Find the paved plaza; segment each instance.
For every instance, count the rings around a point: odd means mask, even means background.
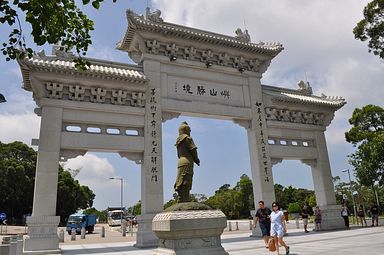
[[[304,233],[302,228],[297,229],[291,224],[289,230],[289,234],[285,239],[286,243],[290,246],[292,255],[305,254],[341,254],[345,255],[354,254],[384,254],[384,226],[361,228],[355,226],[347,230],[316,232]],[[115,255],[119,254],[126,255],[153,255],[155,249],[139,249],[134,247],[134,241],[109,242],[107,237],[103,243],[97,242],[81,243],[81,240],[73,242],[66,242],[60,245],[63,255],[88,254],[106,254]],[[232,255],[249,254],[273,254],[265,249],[263,241],[259,238],[253,238],[249,236],[251,232],[242,230],[242,231],[223,232],[222,241],[223,246],[228,253]],[[126,240],[132,240],[130,236]]]

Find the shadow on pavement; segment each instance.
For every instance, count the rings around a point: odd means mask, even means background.
[[[139,251],[146,250],[150,250],[154,248],[137,248],[130,245],[126,245],[128,246],[121,246],[117,247],[115,246],[111,247],[89,248],[86,249],[82,247],[80,247],[77,249],[71,249],[65,250],[67,249],[62,249],[62,254],[64,255],[68,255],[87,254],[104,254],[120,252]]]

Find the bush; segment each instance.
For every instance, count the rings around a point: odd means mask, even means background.
[[[297,202],[293,202],[295,203],[290,203],[288,206],[288,212],[291,213],[299,213],[301,210],[300,204]]]

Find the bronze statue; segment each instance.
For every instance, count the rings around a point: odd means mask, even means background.
[[[178,195],[178,202],[190,202],[190,191],[192,186],[193,172],[194,163],[200,166],[200,161],[197,152],[197,148],[194,143],[190,135],[191,130],[187,123],[188,122],[182,122],[179,128],[179,135],[176,141],[175,145],[177,149],[178,159],[178,172],[174,188]]]

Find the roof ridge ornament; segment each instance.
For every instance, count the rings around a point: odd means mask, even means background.
[[[298,91],[302,92],[306,95],[311,95],[313,94],[312,90],[312,86],[311,88],[309,81],[305,82],[302,80],[300,80],[297,85],[299,86]]]
[[[151,12],[149,7],[146,8],[146,13],[145,17],[148,21],[149,20],[153,22],[159,23],[163,23],[163,19],[159,16],[161,16],[161,11],[158,9],[154,10],[156,11]]]
[[[72,51],[72,47],[70,48],[63,46],[57,45],[53,45],[52,48],[52,55],[56,56],[58,59],[63,60],[73,60],[75,57],[74,53]]]
[[[237,40],[247,43],[251,42],[251,39],[247,29],[244,30],[244,32],[240,29],[242,28],[237,28],[235,31],[236,36],[235,37]]]

